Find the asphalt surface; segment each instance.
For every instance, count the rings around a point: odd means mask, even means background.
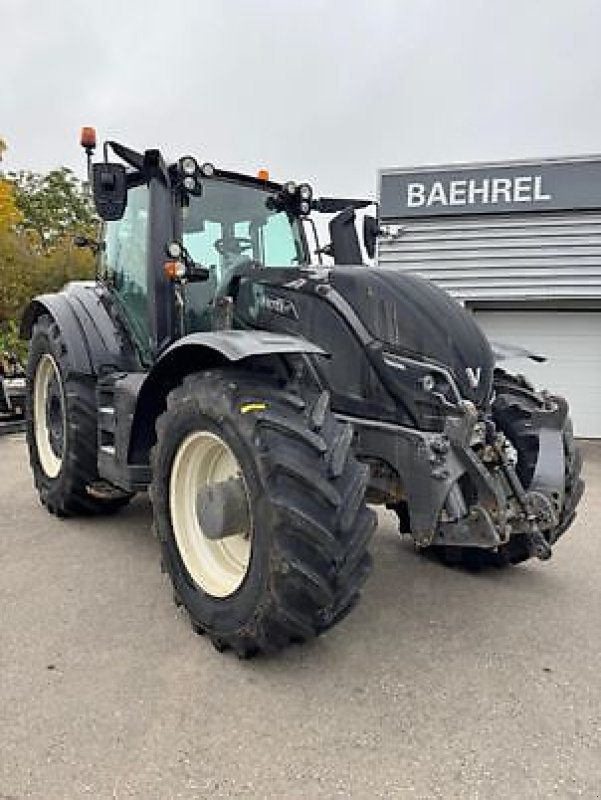
[[[415,555],[410,544],[397,536],[393,518],[384,513],[374,544],[375,570],[357,610],[332,632],[308,645],[296,646],[278,656],[245,662],[217,653],[208,641],[193,634],[183,613],[173,605],[167,579],[160,573],[158,544],[151,534],[149,505],[144,497],[113,519],[64,522],[51,517],[39,506],[31,485],[22,436],[0,438],[0,800],[23,798],[265,798],[529,798],[601,798],[601,445],[586,448],[587,492],[579,518],[548,563],[533,562],[510,570],[474,574],[449,569]]]

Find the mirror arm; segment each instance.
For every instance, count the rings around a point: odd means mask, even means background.
[[[103,149],[103,153],[105,162],[108,162],[108,146],[112,149],[115,154],[129,165],[133,167],[137,170],[142,171],[144,167],[144,155],[137,152],[115,141],[109,140],[104,142]]]

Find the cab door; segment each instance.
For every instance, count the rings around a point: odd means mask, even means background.
[[[152,350],[151,323],[148,304],[149,286],[148,258],[149,252],[149,219],[150,193],[147,185],[143,184],[129,189],[127,206],[123,217],[119,220],[105,223],[104,236],[104,248],[101,260],[101,273],[111,288],[112,293],[127,321],[129,330],[144,362],[150,361]]]

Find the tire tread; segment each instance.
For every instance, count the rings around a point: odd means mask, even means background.
[[[206,633],[216,646],[231,648],[240,658],[276,651],[292,643],[305,641],[329,629],[352,609],[372,563],[367,548],[376,525],[375,514],[363,504],[368,472],[351,456],[348,427],[336,421],[329,409],[329,395],[326,391],[312,398],[307,391],[295,396],[291,390],[260,381],[248,373],[225,369],[191,375],[170,394],[166,410],[157,423],[157,444],[151,453],[153,480],[151,495],[156,528],[164,545],[163,558],[176,590],[180,579],[164,548],[170,531],[165,486],[160,485],[162,442],[168,438],[172,415],[188,402],[229,426],[234,426],[253,454],[260,473],[265,517],[271,519],[270,567],[264,597],[235,631],[216,630],[209,621],[196,616],[191,602],[187,610],[195,629]],[[269,406],[265,411],[243,414],[239,411],[242,400],[258,396]]]

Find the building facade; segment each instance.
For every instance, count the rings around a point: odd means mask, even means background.
[[[546,363],[537,364],[525,359],[508,359],[507,368],[527,375],[537,385],[567,396],[571,406],[577,436],[601,439],[601,157],[581,158],[382,170],[379,175],[380,220],[385,233],[378,242],[378,261],[381,266],[411,271],[435,281],[472,311],[491,340],[523,347],[547,357]]]

